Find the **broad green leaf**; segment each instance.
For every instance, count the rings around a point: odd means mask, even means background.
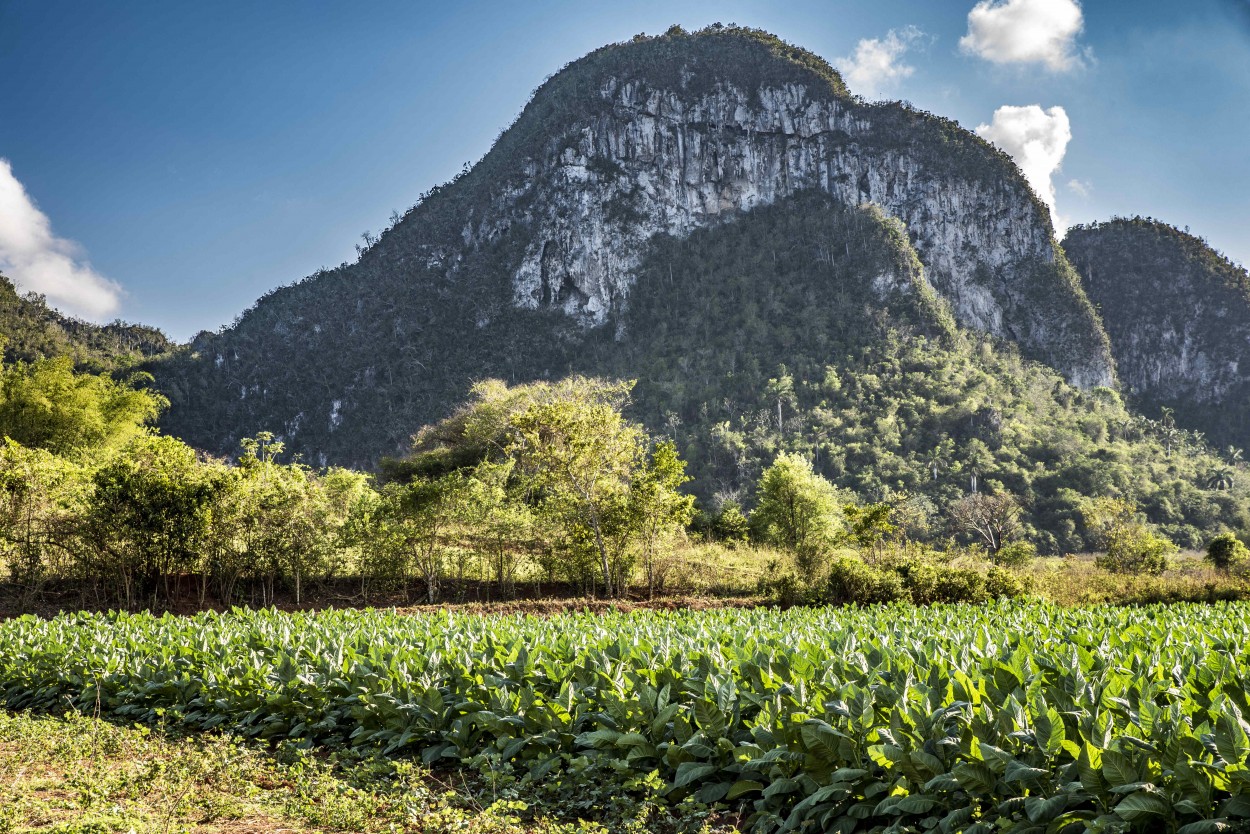
[[[1170,815],[1171,809],[1166,800],[1159,796],[1154,794],[1139,792],[1126,797],[1115,806],[1115,813],[1124,820],[1135,823],[1155,819],[1163,819]]]

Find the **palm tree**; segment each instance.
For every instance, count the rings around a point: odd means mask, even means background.
[[[1161,433],[1161,437],[1165,450],[1165,454],[1170,457],[1172,451],[1179,443],[1182,436],[1181,431],[1173,426],[1165,426]]]
[[[768,379],[768,392],[771,397],[776,398],[778,430],[780,434],[783,430],[783,403],[793,407],[796,402],[793,379],[784,364],[778,366],[778,378]]]
[[[1231,445],[1225,448],[1225,457],[1230,465],[1236,467],[1243,461],[1243,450]]]
[[[924,463],[931,473],[933,481],[937,482],[940,470],[947,467],[954,448],[953,441],[944,436],[923,458]]]
[[[1206,478],[1206,488],[1216,490],[1229,490],[1233,487],[1235,480],[1235,471],[1230,467],[1226,465],[1211,469]]]

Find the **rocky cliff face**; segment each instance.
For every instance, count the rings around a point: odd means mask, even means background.
[[[1064,240],[1065,249],[1082,276],[1090,298],[1100,307],[1124,388],[1148,409],[1163,405],[1176,409],[1183,422],[1241,444],[1250,440],[1250,426],[1242,425],[1250,413],[1250,274],[1221,256],[1199,239],[1163,223],[1135,218],[1072,228]]]
[[[640,269],[663,268],[666,290],[683,279],[663,241],[687,242],[706,230],[756,240],[744,219],[769,206],[809,212],[832,225],[790,226],[759,242],[771,257],[721,281],[780,282],[774,268],[800,257],[864,268],[822,289],[814,282],[802,305],[824,313],[848,300],[848,282],[889,287],[897,274],[857,255],[876,233],[846,219],[862,211],[882,212],[882,219],[923,262],[915,278],[959,324],[1016,342],[1025,356],[1049,364],[1083,388],[1113,383],[1113,365],[1103,328],[1052,234],[1049,217],[1009,157],[952,122],[896,104],[870,105],[852,97],[828,64],[763,32],[717,28],[693,35],[678,31],[603,48],[570,65],[542,85],[519,117],[478,164],[451,183],[433,189],[356,262],[274,291],[220,334],[201,334],[184,353],[155,371],[173,405],[163,427],[205,449],[231,454],[241,436],[273,429],[312,461],[367,465],[402,448],[415,428],[444,416],[473,380],[495,375],[514,382],[556,376],[571,370],[641,377],[645,371],[603,357],[632,351],[627,330],[643,326],[627,312],[637,304]],[[768,370],[789,359],[750,353],[723,369],[738,386],[766,382]],[[790,331],[803,325],[805,309],[795,308],[790,322],[774,315],[766,326]],[[897,308],[865,295],[859,301],[889,318]],[[602,362],[586,365],[592,344]],[[846,358],[827,346],[830,364]]]
[[[568,125],[524,160],[521,173],[490,193],[487,206],[464,224],[462,238],[470,247],[522,229],[528,241],[512,273],[513,302],[522,307],[559,309],[588,326],[601,325],[613,308],[627,303],[644,242],[657,233],[681,237],[702,226],[731,221],[742,212],[809,188],[825,192],[848,205],[873,203],[904,222],[934,286],[964,325],[1018,342],[1026,353],[1058,367],[1074,383],[1087,387],[1112,384],[1112,365],[1100,324],[1053,244],[1049,216],[1013,167],[1003,165],[989,146],[981,147],[981,166],[943,155],[922,131],[899,135],[900,105],[866,106],[847,97],[820,94],[818,77],[747,89],[726,78],[701,91],[683,89],[681,73],[667,86],[621,73],[600,77],[589,116]],[[965,133],[965,144],[980,142]]]
[[[1026,260],[1054,260],[1047,222],[1030,199],[1006,182],[994,185],[953,181],[929,170],[908,152],[856,147],[872,135],[873,123],[839,101],[813,101],[802,84],[749,92],[728,85],[688,103],[679,92],[647,88],[641,82],[612,79],[601,93],[612,102],[611,113],[574,130],[575,144],[553,143],[542,158],[528,162],[524,182],[495,196],[488,219],[465,227],[466,242],[489,239],[515,223],[526,223],[532,239],[513,277],[517,304],[525,306],[555,305],[590,324],[601,324],[610,308],[627,297],[643,242],[656,233],[680,236],[804,189],[824,190],[847,204],[874,203],[906,223],[934,284],[948,297],[963,322],[1005,337],[1003,308],[974,276],[979,265],[1003,272]]]

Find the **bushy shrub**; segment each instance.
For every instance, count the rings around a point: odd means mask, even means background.
[[[992,599],[1004,598],[1016,598],[1024,596],[1032,590],[1028,583],[1009,570],[998,566],[990,566],[985,578],[987,595]]]
[[[996,552],[992,554],[992,559],[996,565],[1008,567],[1022,567],[1028,564],[1037,554],[1037,548],[1033,543],[1025,540],[1007,542]]]
[[[945,563],[934,554],[918,555],[918,551],[888,554],[875,564],[869,564],[857,558],[846,556],[835,559],[830,565],[823,601],[833,604],[857,603],[863,605],[904,600],[919,604],[960,603],[980,603],[1002,597],[1020,597],[1027,593],[1026,586],[1008,570],[993,565],[986,574],[973,567],[962,567]]]
[[[731,544],[743,543],[748,540],[750,531],[749,522],[737,502],[726,502],[712,524],[712,531],[715,538],[719,541]]]
[[[837,604],[857,603],[863,605],[909,600],[911,596],[901,576],[893,570],[876,568],[852,557],[838,557],[830,566],[826,585],[825,602]]]
[[[1096,557],[1095,564],[1099,567],[1115,573],[1138,573],[1157,576],[1166,572],[1170,563],[1170,556],[1178,552],[1178,547],[1170,540],[1154,534],[1143,527],[1138,526],[1123,530],[1108,541],[1106,552]]]
[[[1250,562],[1250,551],[1238,538],[1229,532],[1216,537],[1209,543],[1206,553],[1206,560],[1219,570],[1229,572],[1233,571],[1242,572]]]
[[[821,602],[811,585],[804,581],[792,571],[771,572],[760,578],[758,585],[759,594],[770,598],[783,607],[812,604]]]
[[[973,602],[984,602],[987,598],[984,577],[975,570],[954,567],[927,562],[921,562],[907,566],[903,575],[913,601],[918,604]]]
[[[1157,576],[1167,571],[1170,556],[1178,551],[1178,546],[1169,539],[1155,534],[1149,526],[1138,518],[1136,506],[1127,501],[1111,498],[1098,498],[1086,501],[1082,508],[1082,513],[1091,532],[1105,549],[1104,553],[1096,558],[1095,565],[1108,571],[1118,573],[1137,573]]]

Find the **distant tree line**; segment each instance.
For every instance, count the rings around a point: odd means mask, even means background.
[[[83,605],[137,608],[190,602],[198,605],[323,600],[328,589],[358,603],[399,598],[432,603],[454,597],[468,587],[492,598],[511,597],[519,581],[535,580],[576,593],[610,597],[665,591],[665,567],[682,538],[718,542],[727,549],[751,542],[787,555],[791,565],[764,582],[796,582],[808,601],[956,601],[1021,591],[1002,569],[1019,565],[1036,553],[1024,497],[991,478],[972,482],[939,510],[925,495],[898,490],[875,501],[824,478],[807,454],[780,451],[742,502],[731,496],[698,509],[676,444],[625,417],[634,383],[581,377],[511,386],[495,379],[478,383],[452,416],[418,431],[406,456],[385,461],[377,475],[287,461],[282,440],[267,431],[242,440],[234,461],[214,459],[148,427],[165,403],[141,374],[120,378],[76,371],[68,358],[8,363],[0,371],[0,577],[29,605],[52,591],[81,593]],[[1124,496],[1077,495],[1084,532],[1104,552],[1099,563],[1110,570],[1159,574],[1177,547]],[[783,368],[767,387],[767,417],[783,427],[796,398]],[[950,566],[970,546],[984,555],[980,567]],[[1222,561],[1242,565],[1240,550]],[[940,453],[925,465],[946,466]],[[1241,463],[1228,465],[1234,482]]]
[[[279,463],[284,444],[268,432],[243,440],[235,463],[205,457],[178,440],[145,429],[162,405],[159,395],[103,376],[75,373],[65,359],[8,365],[3,372],[0,427],[6,435],[0,457],[0,557],[10,584],[30,600],[57,584],[78,587],[94,605],[156,606],[190,595],[200,604],[245,601],[270,604],[281,590],[300,604],[311,588],[346,580],[358,582],[359,600],[418,588],[424,601],[438,602],[444,582],[475,580],[506,596],[522,570],[594,595],[618,596],[641,578],[654,591],[657,559],[691,519],[693,498],[680,492],[685,469],[671,441],[655,441],[620,413],[632,384],[583,379],[511,389],[499,382],[482,383],[453,422],[460,432],[437,426],[418,435],[418,452],[378,480],[344,469],[315,470],[299,462]]]

